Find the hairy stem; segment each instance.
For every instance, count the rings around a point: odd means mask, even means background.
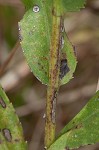
[[[50,52],[49,70],[49,85],[47,89],[47,98],[46,111],[46,115],[45,132],[45,145],[46,149],[51,145],[55,138],[56,119],[56,110],[57,96],[59,88],[59,82],[60,66],[60,55],[61,39],[61,17],[58,17],[53,14],[52,31],[51,41]]]

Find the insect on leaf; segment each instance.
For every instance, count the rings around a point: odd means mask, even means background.
[[[84,108],[70,121],[60,133],[58,137],[55,141],[50,147],[48,150],[62,150],[66,149],[68,150],[80,148],[78,147],[90,144],[94,144],[98,142],[99,142],[99,91],[97,91],[97,92]]]
[[[1,86],[0,87],[0,150],[20,150],[18,149],[22,150],[26,150],[27,149],[27,145],[25,141],[24,140],[23,135],[23,131],[21,125],[17,116],[13,107],[5,93]]]

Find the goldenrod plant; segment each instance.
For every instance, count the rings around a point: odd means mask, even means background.
[[[88,103],[62,130],[56,138],[56,115],[57,99],[60,86],[66,84],[73,78],[73,74],[75,71],[77,63],[77,59],[75,53],[75,48],[69,40],[64,28],[64,17],[67,12],[71,12],[80,11],[80,9],[84,8],[86,1],[84,0],[22,0],[23,3],[26,9],[26,11],[22,19],[18,24],[19,30],[19,38],[21,46],[27,62],[31,70],[36,77],[40,81],[47,86],[46,110],[45,129],[44,145],[45,145],[44,149],[47,150],[65,150],[63,149],[70,150],[76,148],[76,149],[82,146],[99,142],[99,90],[96,93]],[[23,150],[27,149],[27,145],[24,140],[21,126],[12,106],[9,102],[7,97],[0,86],[0,119],[1,125],[0,123],[1,128],[0,137],[0,150]],[[13,130],[13,125],[16,129],[14,134]],[[1,120],[6,117],[7,121]]]

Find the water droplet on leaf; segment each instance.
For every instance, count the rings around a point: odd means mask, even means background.
[[[38,5],[35,5],[33,8],[33,12],[37,13],[37,11],[38,13],[40,9]]]

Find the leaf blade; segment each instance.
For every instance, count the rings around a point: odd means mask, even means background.
[[[20,149],[25,150],[27,146],[26,142],[24,140],[23,135],[23,131],[18,118],[12,105],[9,101],[8,97],[6,95],[1,86],[0,87],[0,132],[1,130],[0,135],[0,150],[3,150],[1,149],[5,148],[5,150],[11,149],[16,150]]]
[[[49,71],[48,64],[49,55],[50,39],[50,33],[49,33],[51,29],[49,26],[51,24],[48,24],[47,15],[45,15],[45,7],[43,7],[43,3],[41,1],[37,3],[39,7],[40,11],[41,12],[36,13],[32,11],[32,8],[28,10],[19,24],[22,30],[20,31],[23,38],[22,42],[21,40],[21,45],[23,49],[24,53],[25,56],[30,67],[34,74],[42,83],[47,84],[48,82],[48,69]]]
[[[50,147],[48,150],[64,150],[64,148],[72,149],[77,148],[78,148],[85,145],[92,144],[99,142],[99,91],[98,91],[83,109],[78,114],[70,123],[66,125],[66,126],[61,132],[59,136],[56,140]]]
[[[56,9],[58,9],[58,13],[54,12],[56,14],[54,15],[61,16],[68,12],[73,12],[80,11],[80,9],[84,8],[85,4],[86,4],[86,0],[56,0],[58,4],[58,8]]]
[[[52,5],[52,1],[42,1],[36,0],[38,1],[34,1],[30,2],[31,6],[35,7],[34,6],[34,4],[39,7],[39,12],[36,13],[34,12],[32,7],[26,12],[23,18],[19,23],[20,30],[19,32],[22,39],[21,44],[22,49],[27,61],[29,66],[36,77],[44,84],[48,85],[49,83],[49,66],[50,50],[52,23],[52,10],[53,6]],[[64,59],[67,61],[64,65],[63,63],[63,67],[60,71],[62,70],[62,73],[60,81],[60,85],[62,85],[68,82],[72,79],[74,71],[75,71],[77,63],[76,58],[73,47],[66,35],[65,30],[62,34],[64,42],[63,44],[63,48],[61,49],[61,61],[64,61]],[[27,4],[28,7],[28,1],[25,1],[25,5]],[[63,59],[62,57],[66,56]],[[68,70],[69,68],[69,72],[67,72]]]
[[[68,83],[73,77],[73,73],[75,72],[77,64],[77,61],[75,53],[75,48],[74,47],[69,40],[65,32],[63,33],[64,41],[64,46],[62,50],[62,55],[65,55],[65,60],[66,58],[68,68],[68,72],[66,74],[62,79],[61,81],[61,85]]]

